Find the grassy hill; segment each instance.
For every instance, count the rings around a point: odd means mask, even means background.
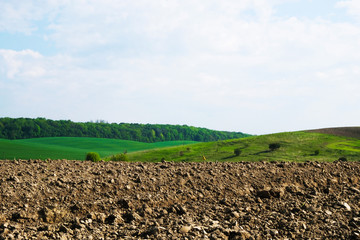
[[[349,137],[348,132],[346,136],[340,135],[334,135],[305,131],[298,132],[289,132],[258,136],[253,136],[245,138],[212,142],[199,143],[191,141],[173,141],[167,142],[147,143],[115,139],[67,137],[37,138],[32,139],[12,140],[0,139],[0,159],[44,159],[48,158],[55,159],[68,159],[83,160],[87,152],[93,151],[99,153],[102,158],[118,153],[123,153],[126,149],[130,161],[139,161],[158,162],[164,159],[167,161],[203,161],[203,156],[208,161],[281,161],[333,161],[345,156],[350,161],[360,161],[360,139]],[[280,143],[280,148],[271,152],[268,145],[272,143]],[[234,149],[240,149],[241,153],[237,157],[234,153]]]
[[[203,155],[209,161],[275,161],[333,161],[345,156],[349,160],[356,161],[360,160],[360,140],[355,138],[310,132],[299,132],[291,132],[249,137],[240,139],[204,143],[200,143],[154,150],[148,150],[129,154],[129,161],[147,161],[154,162],[161,161],[163,158],[168,161],[203,161]],[[269,143],[280,143],[280,148],[274,151],[269,150]],[[235,156],[234,151],[238,147],[241,151],[240,156]]]
[[[0,139],[0,159],[45,159],[49,158],[54,159],[66,159],[83,160],[87,152],[94,151],[99,153],[101,157],[103,157],[117,153],[126,151],[130,153],[135,151],[173,146],[194,143],[193,141],[174,141],[151,143],[147,143],[125,140],[113,139],[77,137],[52,137],[50,138],[39,138],[15,140],[10,140]]]

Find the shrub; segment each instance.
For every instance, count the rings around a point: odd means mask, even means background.
[[[121,153],[119,154],[113,155],[110,157],[110,161],[128,161],[128,155],[125,153]]]
[[[280,148],[280,143],[270,143],[269,145],[269,149],[272,151],[274,151]]]
[[[314,153],[315,156],[319,155],[320,151],[319,150],[315,150]]]
[[[340,161],[347,161],[347,158],[345,157],[341,157],[337,160]]]
[[[235,150],[234,148],[234,152],[235,156],[239,156],[241,154],[242,150],[240,148],[236,148]]]
[[[86,160],[94,162],[97,162],[101,160],[99,154],[95,152],[89,152],[88,154],[87,152],[86,159]]]

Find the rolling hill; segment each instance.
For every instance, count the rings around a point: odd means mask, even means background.
[[[159,148],[194,143],[193,141],[172,141],[153,143],[146,143],[126,140],[98,138],[62,137],[52,137],[50,138],[39,138],[15,140],[0,139],[0,159],[45,159],[49,158],[54,159],[60,159],[83,160],[87,152],[94,151],[99,153],[101,157],[103,157],[125,151],[132,152],[147,149]]]
[[[168,161],[196,162],[203,161],[214,161],[223,162],[228,161],[232,162],[245,161],[293,161],[297,162],[308,161],[335,161],[344,156],[347,160],[354,161],[360,161],[360,140],[357,134],[358,128],[337,128],[335,129],[324,129],[294,132],[288,132],[235,139],[210,142],[178,141],[171,141],[152,143],[147,143],[125,140],[97,138],[59,137],[12,140],[0,139],[0,159],[44,159],[48,158],[55,159],[68,159],[83,160],[87,152],[94,151],[99,153],[102,158],[107,158],[111,155],[127,151],[129,160],[134,161],[159,162],[163,160]],[[269,150],[270,143],[280,143],[280,148],[274,151]],[[236,155],[234,152],[236,148],[240,154]]]
[[[179,146],[168,148],[136,152],[129,154],[130,161],[145,161],[156,162],[162,159],[169,161],[183,161],[188,162],[193,161],[197,162],[202,161],[205,157],[207,161],[220,161],[218,162],[229,161],[233,162],[242,161],[293,161],[297,162],[308,161],[333,161],[337,160],[341,157],[345,157],[348,161],[360,161],[360,140],[355,138],[312,132],[300,131],[298,132],[289,132],[266,135],[249,137],[240,139],[228,140],[214,142],[193,144],[185,146]],[[269,143],[280,143],[280,148],[274,151],[269,151]],[[234,153],[234,149],[240,149],[241,153],[238,157]]]

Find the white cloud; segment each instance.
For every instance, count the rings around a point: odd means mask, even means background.
[[[354,21],[334,22],[320,18],[310,19],[288,18],[276,15],[272,7],[285,1],[256,1],[250,0],[236,1],[230,0],[218,1],[162,0],[156,1],[142,0],[64,1],[27,2],[22,8],[9,1],[1,3],[6,13],[0,17],[0,31],[12,31],[33,34],[40,29],[38,22],[46,23],[42,34],[57,47],[58,53],[51,56],[31,50],[16,51],[7,49],[0,50],[1,87],[22,86],[12,88],[6,99],[17,99],[7,111],[11,115],[15,108],[34,115],[77,120],[105,119],[110,121],[153,122],[187,124],[227,130],[239,130],[254,133],[321,127],[328,121],[342,125],[350,122],[346,116],[356,119],[360,116],[343,107],[347,102],[356,103],[360,100],[356,92],[360,87],[358,83],[359,76],[360,28]],[[343,1],[337,6],[350,7],[358,6],[356,1]],[[23,17],[17,19],[15,13],[21,13]]]
[[[41,54],[28,49],[29,50],[16,51],[12,50],[0,49],[0,59],[2,67],[2,71],[6,76],[9,79],[22,78],[26,78],[30,77],[31,78],[40,77],[44,74],[45,70],[44,70],[39,62],[42,58]]]
[[[174,51],[173,47],[178,47],[183,51],[193,51],[197,49],[210,50],[214,48],[219,50],[236,48],[237,44],[234,35],[240,31],[236,29],[245,23],[248,17],[241,21],[241,14],[247,11],[254,11],[254,16],[249,15],[251,20],[265,21],[271,17],[271,4],[267,1],[233,1],[229,0],[220,2],[216,1],[199,2],[195,1],[152,1],[145,0],[141,1],[105,1],[101,2],[95,1],[78,1],[65,4],[58,12],[56,20],[50,27],[53,32],[48,38],[56,42],[58,46],[68,51],[75,52],[87,50],[92,47],[111,46],[131,53],[144,54],[156,52],[164,53]]]
[[[28,35],[33,33],[38,28],[35,23],[36,21],[40,21],[49,10],[46,6],[48,5],[46,1],[12,1],[4,0],[0,2],[1,15],[0,16],[0,31],[5,31],[13,33],[20,32]]]
[[[339,1],[336,5],[341,8],[346,8],[348,13],[353,16],[357,18],[360,18],[360,2],[356,0],[348,0],[346,1]]]

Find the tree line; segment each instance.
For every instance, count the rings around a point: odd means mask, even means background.
[[[73,122],[69,120],[53,120],[42,118],[6,118],[0,118],[0,138],[9,139],[21,139],[45,137],[87,137],[108,138],[130,140],[144,142],[150,142],[184,140],[204,142],[221,140],[239,138],[245,137],[250,135],[239,132],[218,131],[184,125],[154,124],[120,123],[107,123],[103,121],[93,122]]]

